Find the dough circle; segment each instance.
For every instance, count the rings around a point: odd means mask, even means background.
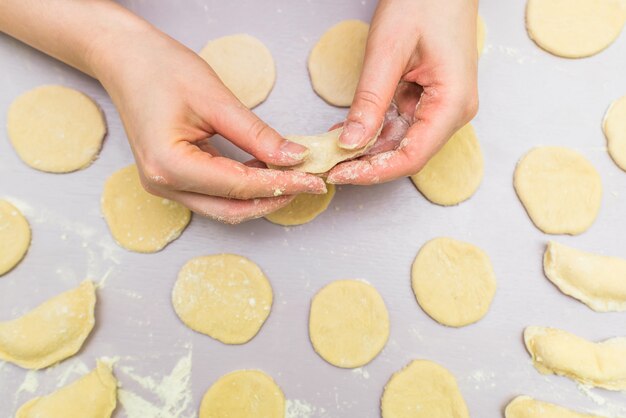
[[[478,54],[481,55],[484,49],[485,40],[486,36],[486,26],[483,19],[480,15],[478,15],[477,22],[477,44]]]
[[[389,335],[389,319],[387,309],[382,298],[376,289],[369,284],[359,280],[339,280],[329,284],[320,290],[312,300],[309,319],[309,331],[311,343],[318,354],[329,363],[342,368],[355,368],[365,365],[375,358],[385,346]]]
[[[285,418],[285,398],[283,392],[270,376],[258,370],[239,370],[223,376],[212,385],[205,394],[200,404],[199,418],[249,418],[253,417],[266,418]]]
[[[509,403],[505,410],[505,418],[603,418],[598,416],[578,413],[560,406],[553,404],[536,400],[527,396],[518,396]]]
[[[276,77],[276,73],[274,61],[270,51],[260,40],[247,34],[237,34],[219,38],[208,42],[199,54],[213,69],[227,88],[248,108],[253,108],[266,100],[274,85]]]
[[[0,276],[12,270],[24,257],[29,247],[31,239],[31,231],[28,222],[19,210],[6,200],[0,200]]]
[[[308,68],[313,88],[318,95],[333,106],[347,107],[351,105],[361,73],[369,29],[368,24],[358,20],[347,20],[338,23],[326,31],[313,48],[308,58]]]
[[[386,385],[382,396],[381,403],[382,418],[469,418],[469,413],[465,402],[459,390],[456,380],[452,374],[443,367],[433,362],[425,360],[415,360],[400,371],[394,373]]]
[[[271,285],[261,270],[256,264],[244,257],[232,254],[220,254],[193,258],[187,262],[180,271],[172,293],[172,301],[175,311],[183,323],[195,331],[205,334],[226,344],[243,344],[252,339],[258,332],[270,313],[273,297]]]
[[[132,251],[144,253],[150,253],[159,251],[172,241],[179,237],[190,221],[191,215],[190,210],[176,202],[149,194],[142,187],[136,165],[132,165],[114,172],[106,181],[101,201],[101,206],[105,219],[114,238],[120,246]]]
[[[435,320],[441,324],[453,327],[461,327],[478,321],[487,313],[496,291],[496,278],[489,257],[479,248],[468,243],[448,238],[436,238],[426,243],[419,251],[412,266],[412,287],[417,301],[424,311]]]
[[[286,226],[292,226],[304,224],[310,222],[327,209],[334,196],[336,187],[332,184],[327,184],[327,193],[321,195],[305,194],[301,194],[296,197],[286,206],[276,211],[265,216],[266,219],[275,224]]]
[[[593,55],[607,48],[619,35],[626,21],[626,3],[622,0],[528,0],[526,11],[526,25],[529,36],[538,46],[555,55],[567,58],[581,58]]]
[[[611,157],[622,170],[626,171],[626,96],[624,96],[613,102],[606,114],[603,124],[603,130],[607,139],[608,150]]]
[[[476,192],[483,178],[483,157],[477,137],[472,126],[468,124],[453,135],[450,139],[432,159],[424,166],[420,172],[412,176],[411,179],[420,192],[430,201],[436,204],[447,206],[458,204],[468,199]]]
[[[593,166],[579,153],[564,147],[540,147],[532,150],[520,160],[516,168],[514,178],[514,185],[518,196],[534,224],[542,231],[549,234],[564,234],[577,235],[588,229],[596,219],[600,208],[602,197],[602,185],[600,176]]]
[[[61,86],[49,85],[39,87],[22,94],[11,104],[8,114],[8,134],[12,144],[20,158],[31,167],[45,172],[64,173],[78,170],[87,167],[97,157],[106,133],[106,127],[103,115],[94,101],[81,92]]]

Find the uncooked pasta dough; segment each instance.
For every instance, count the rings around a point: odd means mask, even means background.
[[[389,334],[389,317],[384,301],[375,288],[369,284],[359,280],[339,280],[329,284],[319,291],[313,299],[311,304],[309,320],[309,333],[312,344],[316,352],[325,360],[338,367],[347,368],[353,368],[363,366],[376,357],[386,344]]]
[[[526,11],[526,24],[529,36],[543,49],[555,55],[568,58],[580,58],[593,55],[608,47],[620,34],[626,20],[626,2],[622,0],[528,0]]]
[[[31,233],[29,225],[27,221],[19,210],[6,200],[0,200],[0,276],[6,273],[15,267],[22,259],[26,253],[29,247],[31,238]]]
[[[327,209],[335,193],[335,186],[331,184],[327,184],[327,193],[322,195],[306,194],[301,194],[297,196],[286,206],[270,214],[265,216],[266,219],[276,224],[288,226],[300,225],[311,221]]]
[[[381,401],[382,418],[469,418],[468,408],[459,390],[456,380],[452,374],[443,367],[433,362],[425,360],[415,360],[399,372],[394,373],[386,385]]]
[[[209,256],[197,257],[186,263],[180,271],[172,293],[173,306],[180,319],[193,330],[210,336],[226,344],[243,344],[253,338],[258,332],[270,313],[273,297],[271,285],[259,267],[249,259],[233,254],[219,254]]]
[[[311,51],[308,61],[308,68],[312,84],[316,93],[331,105],[346,107],[351,105],[361,73],[369,28],[368,24],[358,20],[347,20],[339,23],[327,30],[322,36]]]
[[[468,124],[453,135],[450,139],[424,167],[420,172],[412,176],[411,179],[421,193],[429,200],[434,203],[445,206],[458,204],[468,199],[476,192],[483,178],[483,158],[479,143],[472,125]]]
[[[36,88],[21,95],[11,104],[8,114],[8,133],[12,144],[19,156],[27,165],[42,171],[57,173],[65,173],[87,167],[97,156],[106,132],[106,127],[103,115],[98,107],[90,98],[78,91],[61,86],[50,85]]]
[[[24,315],[16,319],[0,323],[0,359],[13,363],[24,368],[33,369],[39,369],[47,367],[67,358],[79,351],[95,324],[94,311],[96,300],[95,288],[91,281],[85,280],[76,288],[58,295],[38,306]]]
[[[617,391],[626,390],[626,338],[622,337],[608,339],[602,342],[594,343],[567,332],[558,329],[532,326],[526,328],[524,332],[524,339],[526,347],[532,358],[535,367],[541,374],[554,374],[564,376],[583,384]]]
[[[200,405],[199,418],[250,418],[254,417],[265,418],[285,418],[285,398],[282,391],[272,378],[261,371],[255,370],[239,370],[223,376],[210,387],[204,396]]]
[[[562,292],[579,300],[598,312],[618,311],[626,311],[626,259],[611,257],[585,252],[551,241],[547,246],[544,256],[544,270],[547,278],[557,286]]]
[[[101,202],[102,211],[111,233],[118,244],[129,250],[144,253],[157,252],[179,236],[189,223],[191,215],[189,209],[171,200],[149,194],[142,187],[136,165],[132,165],[117,171],[108,178],[105,184]]]
[[[276,76],[275,65],[271,53],[263,43],[256,38],[246,34],[239,34],[222,37],[208,42],[205,47],[201,50],[200,55],[214,70],[225,85],[246,107],[252,108],[263,102],[267,98],[273,87]]]
[[[505,418],[603,418],[598,416],[579,413],[554,404],[549,403],[536,400],[527,396],[518,396],[509,403],[505,410]]]
[[[479,55],[481,55],[484,49],[485,40],[486,36],[486,27],[483,18],[479,15],[478,14],[477,23],[477,47]]]
[[[441,324],[454,327],[460,327],[479,321],[487,312],[496,292],[496,278],[489,257],[479,248],[468,243],[448,238],[436,238],[425,244],[420,250],[416,257],[412,267],[412,287],[418,302],[427,314]]]
[[[117,381],[113,375],[110,366],[99,360],[95,369],[86,375],[70,384],[48,395],[35,398],[27,402],[18,409],[15,418],[110,418],[116,406],[117,386]]]
[[[540,147],[532,150],[520,160],[515,170],[514,185],[518,196],[534,224],[542,231],[549,234],[569,234],[574,235],[582,233],[590,227],[597,217],[600,208],[602,197],[602,185],[600,176],[593,166],[579,153],[564,147]]]
[[[612,103],[604,118],[603,128],[607,141],[608,150],[610,155],[615,162],[621,169],[626,171],[626,96],[624,96]]]

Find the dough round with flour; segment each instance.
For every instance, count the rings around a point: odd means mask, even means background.
[[[159,251],[172,241],[179,237],[190,221],[191,213],[187,208],[174,201],[149,194],[142,187],[136,165],[132,165],[117,171],[108,178],[105,184],[101,202],[101,206],[105,219],[114,238],[118,244],[129,250],[144,253],[150,253]]]
[[[213,69],[228,89],[248,108],[253,108],[266,100],[274,85],[276,77],[275,65],[271,53],[263,43],[256,38],[246,34],[237,34],[219,38],[208,42],[199,54]]]
[[[553,404],[536,400],[527,396],[518,396],[509,403],[505,410],[505,418],[603,418],[598,416],[578,413],[560,406]]]
[[[251,261],[241,256],[230,254],[219,254],[194,258],[185,264],[179,273],[172,295],[173,306],[180,319],[193,330],[210,336],[226,344],[243,344],[252,339],[258,332],[270,313],[273,297],[271,285],[259,267]]]
[[[285,398],[282,391],[272,378],[261,371],[255,370],[239,370],[223,376],[210,387],[204,396],[200,405],[199,418],[249,418],[253,417],[266,418],[285,418]]]
[[[420,250],[416,257],[412,267],[412,287],[418,303],[427,314],[441,324],[454,327],[461,327],[478,321],[487,313],[496,291],[496,278],[489,257],[479,248],[468,243],[447,238],[436,238],[425,244]]]
[[[389,335],[389,319],[387,309],[382,298],[375,288],[369,284],[359,280],[339,280],[329,284],[319,291],[313,299],[310,307],[309,328],[310,338],[315,351],[326,361],[338,367],[347,368],[355,368],[365,365],[375,358],[385,346]]]
[[[8,134],[14,148],[24,163],[38,170],[55,173],[65,173],[87,167],[96,157],[101,147],[106,131],[105,120],[99,108],[89,97],[78,91],[60,86],[50,85],[36,88],[21,95],[11,104],[8,114]]]
[[[469,412],[465,402],[459,390],[456,380],[452,374],[443,367],[433,362],[425,360],[415,360],[399,372],[394,373],[386,385],[381,400],[382,418],[469,418]]]
[[[13,269],[23,258],[29,248],[31,237],[31,231],[28,222],[19,210],[6,200],[0,200],[0,276]]]
[[[590,227],[597,217],[600,208],[602,197],[602,189],[601,178],[593,166],[580,154],[572,150],[562,147],[540,147],[532,150],[520,160],[516,168],[514,178],[514,185],[518,196],[534,224],[542,231],[549,234],[569,234],[574,235],[582,233]]]
[[[579,58],[591,56],[608,47],[619,35],[626,21],[626,3],[622,0],[528,0],[526,11],[526,25],[529,36],[538,46],[555,55],[568,58]]]
[[[322,36],[311,51],[308,61],[308,68],[313,88],[317,94],[330,104],[343,107],[347,107],[351,105],[361,73],[369,28],[368,24],[358,20],[347,20],[339,23],[327,30]]]
[[[611,157],[620,168],[626,171],[626,96],[624,96],[612,103],[604,118],[603,126],[603,130],[607,139],[608,150]]]
[[[468,124],[457,132],[450,139],[424,167],[420,172],[412,176],[411,179],[421,193],[429,200],[434,203],[446,206],[458,204],[468,199],[476,192],[483,178],[483,158],[479,143],[472,125]]]
[[[304,224],[310,222],[327,209],[335,193],[335,186],[331,184],[327,184],[327,193],[321,195],[305,194],[301,194],[296,197],[286,206],[264,217],[273,223],[285,226],[291,226]]]

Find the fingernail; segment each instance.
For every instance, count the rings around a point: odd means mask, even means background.
[[[285,140],[282,144],[279,151],[291,161],[301,161],[306,158],[309,154],[310,150],[306,147],[297,143],[287,140]]]
[[[344,125],[343,130],[339,138],[339,147],[346,149],[354,149],[359,148],[364,141],[365,131],[365,127],[361,123],[352,121],[347,121]]]

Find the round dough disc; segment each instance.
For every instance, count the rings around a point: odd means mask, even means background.
[[[612,103],[606,114],[603,125],[603,129],[607,140],[609,154],[615,162],[621,169],[626,171],[626,95]]]
[[[496,291],[496,278],[489,258],[481,249],[468,243],[448,238],[436,238],[425,244],[420,250],[416,257],[412,267],[412,287],[418,303],[427,314],[441,324],[454,327],[461,327],[478,321],[487,313]]]
[[[477,44],[478,54],[481,55],[484,49],[485,40],[486,36],[486,27],[483,18],[479,15],[478,14],[477,23]]]
[[[429,200],[434,203],[445,206],[458,204],[468,199],[476,192],[483,178],[483,158],[479,143],[472,125],[468,124],[456,133],[426,165],[420,172],[412,176],[411,179],[421,193]]]
[[[361,73],[369,28],[368,24],[358,20],[346,20],[335,25],[325,32],[310,53],[308,61],[308,68],[313,88],[317,94],[330,104],[343,107],[347,107],[351,105]]]
[[[313,299],[310,310],[309,327],[310,338],[315,351],[326,361],[338,367],[347,368],[355,368],[367,364],[377,356],[386,344],[389,334],[389,321],[387,309],[381,296],[374,287],[360,280],[339,280],[329,284],[319,291]]]
[[[149,194],[142,187],[136,165],[132,165],[117,171],[108,178],[105,184],[101,202],[101,206],[105,219],[114,238],[119,245],[129,250],[144,253],[156,252],[162,249],[169,243],[179,237],[188,224],[191,216],[189,209],[171,200]]]
[[[425,360],[415,360],[403,369],[393,375],[386,385],[381,401],[382,418],[469,418],[469,412],[465,402],[459,390],[456,380],[452,374],[443,367],[433,362]]]
[[[11,104],[8,114],[8,134],[14,148],[24,163],[38,170],[55,173],[64,173],[78,170],[87,167],[96,157],[101,147],[106,131],[105,120],[99,108],[89,97],[78,91],[60,86],[51,85],[36,88],[21,95]]]
[[[31,237],[31,231],[27,221],[20,211],[9,202],[4,200],[0,200],[0,276],[13,269],[23,258],[29,248]]]
[[[305,194],[301,194],[296,197],[286,206],[264,217],[273,223],[285,226],[291,226],[304,224],[310,222],[327,209],[335,193],[335,186],[331,184],[327,184],[327,193],[322,195]]]
[[[258,332],[270,313],[273,297],[271,285],[259,267],[251,261],[241,256],[230,254],[220,254],[209,256],[197,257],[186,263],[180,271],[172,293],[172,300],[175,311],[179,317],[187,326],[196,331],[205,334],[226,344],[243,344],[252,339]]]
[[[265,101],[274,86],[276,75],[274,60],[268,48],[258,39],[246,34],[239,34],[222,37],[208,42],[199,54],[213,69],[228,89],[248,108],[252,108]]]
[[[601,178],[593,166],[579,153],[564,147],[540,147],[532,150],[519,162],[516,168],[514,178],[514,185],[518,196],[534,224],[542,231],[549,234],[569,234],[574,235],[582,233],[590,227],[596,218],[600,208],[602,197],[602,189]]]
[[[567,58],[579,58],[591,56],[608,47],[619,35],[626,20],[626,4],[621,0],[528,0],[526,11],[526,25],[529,36],[538,46],[555,55]]]
[[[212,385],[205,394],[200,405],[199,418],[219,418],[223,417],[234,418],[249,418],[253,417],[266,418],[285,418],[285,398],[283,392],[271,377],[260,371],[254,370],[239,370],[223,376]]]

